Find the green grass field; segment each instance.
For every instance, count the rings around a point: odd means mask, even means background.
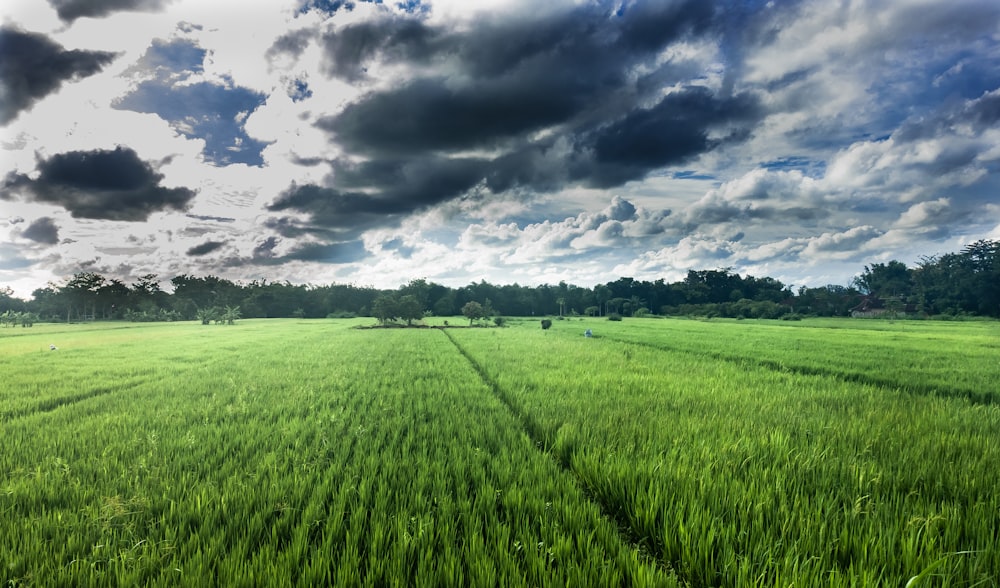
[[[537,321],[515,320],[504,329],[352,329],[373,319],[349,320],[243,320],[230,327],[189,323],[54,325],[0,329],[0,576],[4,586],[311,586],[906,586],[998,586],[1000,579],[1000,324],[826,320],[782,322],[627,319],[619,323],[595,319],[557,321],[545,332]]]

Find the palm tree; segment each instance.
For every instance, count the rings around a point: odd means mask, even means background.
[[[227,325],[231,325],[235,324],[235,320],[241,318],[241,312],[239,306],[226,306],[222,317],[226,322]]]
[[[564,312],[564,308],[566,301],[565,297],[561,297],[556,300],[556,301],[559,306],[560,310],[560,312],[559,316],[563,318]]]

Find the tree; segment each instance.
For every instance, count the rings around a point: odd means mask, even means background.
[[[198,309],[208,308],[221,305],[232,305],[238,303],[241,288],[231,281],[216,277],[212,275],[202,278],[186,275],[182,275],[171,278],[171,282],[174,287],[173,306],[188,318],[194,315]]]
[[[432,286],[426,280],[421,278],[412,280],[405,285],[399,288],[398,292],[401,302],[404,297],[411,296],[415,299],[420,308],[421,312],[429,306],[430,294]]]
[[[638,296],[634,295],[630,297],[628,302],[631,315],[634,316],[639,309],[644,307],[645,301]]]
[[[488,319],[492,317],[498,313],[494,308],[492,302],[490,298],[486,298],[482,306],[482,318]]]
[[[99,293],[106,281],[104,277],[99,274],[91,272],[78,272],[62,289],[63,293],[67,295],[67,322],[70,321],[73,306],[78,305],[78,315],[85,317],[88,315],[87,308],[89,303],[91,317],[95,316]]]
[[[447,292],[439,297],[433,305],[433,311],[436,316],[449,316],[454,315],[456,303],[456,293],[452,290],[448,290]]]
[[[483,307],[479,302],[473,301],[468,301],[462,308],[462,314],[470,320],[470,327],[474,321],[484,317],[484,311]]]
[[[607,313],[606,303],[613,297],[611,289],[605,285],[599,285],[594,287],[594,297],[600,312]]]
[[[402,320],[406,320],[408,325],[412,326],[414,320],[420,320],[423,316],[424,308],[417,297],[411,294],[407,294],[398,299],[397,306],[397,314]]]
[[[374,301],[372,305],[372,312],[380,324],[384,325],[392,321],[399,316],[398,301],[395,295],[383,293],[378,296]]]
[[[121,280],[115,279],[110,279],[99,289],[98,294],[102,307],[102,314],[103,318],[120,318],[122,314],[127,308],[132,293],[129,288]]]
[[[14,292],[12,288],[7,286],[0,289],[0,312],[11,311],[22,311],[26,306],[26,302],[13,296]]]
[[[878,263],[864,267],[864,272],[854,278],[853,285],[865,294],[885,298],[893,297],[904,299],[912,294],[912,279],[910,271],[903,262],[892,260],[886,264]]]

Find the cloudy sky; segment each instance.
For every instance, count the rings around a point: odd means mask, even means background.
[[[867,264],[895,259],[913,265],[925,256],[955,251],[977,239],[1000,239],[1000,3],[993,0],[802,1],[391,0],[4,0],[0,12],[0,283],[21,295],[84,270],[132,282],[142,274],[203,276],[394,287],[418,276],[454,287],[483,279],[495,283],[592,285],[625,276],[676,281],[692,270],[723,268],[800,285],[845,284]]]

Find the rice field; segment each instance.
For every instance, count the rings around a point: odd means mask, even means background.
[[[229,327],[188,323],[59,325],[0,330],[0,580],[7,586],[315,586],[905,586],[997,586],[1000,575],[1000,397],[1000,323],[795,322],[634,320],[613,323],[596,319],[557,321],[545,332],[536,321],[516,320],[506,329],[353,329],[373,319],[350,320],[245,320]]]

